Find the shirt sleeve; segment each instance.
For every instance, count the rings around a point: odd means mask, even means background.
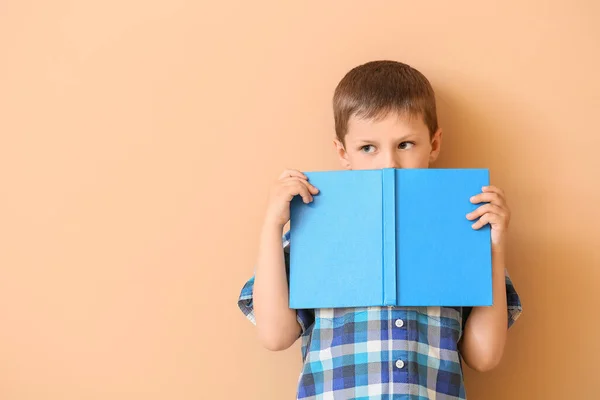
[[[507,324],[507,328],[510,328],[516,321],[520,316],[522,312],[522,306],[520,298],[510,277],[507,270],[505,268],[505,281],[507,304],[507,311],[508,317]],[[463,307],[463,327],[468,317],[473,307]]]
[[[238,300],[238,306],[247,319],[256,325],[253,302],[253,293],[255,276],[253,275],[244,285],[241,290]],[[297,320],[301,328],[301,334],[303,334],[312,327],[314,320],[314,310],[308,309],[297,309],[296,312]],[[282,243],[284,254],[286,273],[289,283],[289,271],[290,257],[289,253],[290,249],[290,236],[288,230],[282,237]]]
[[[508,327],[510,328],[516,321],[520,316],[522,312],[522,306],[520,298],[510,278],[507,270],[505,270],[506,292],[507,299],[508,319]]]

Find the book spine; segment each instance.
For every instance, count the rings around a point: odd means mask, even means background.
[[[396,170],[392,168],[382,169],[382,202],[383,236],[382,240],[383,246],[383,261],[382,265],[383,271],[382,277],[383,279],[383,306],[390,306],[396,305],[396,234]]]

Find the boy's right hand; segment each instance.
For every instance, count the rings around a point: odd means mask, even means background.
[[[313,195],[315,195],[320,191],[308,182],[308,178],[301,172],[296,170],[291,169],[283,171],[278,180],[271,189],[269,197],[266,218],[266,222],[274,224],[282,227],[290,220],[290,203],[296,195],[300,195],[305,203],[309,203],[313,201]]]

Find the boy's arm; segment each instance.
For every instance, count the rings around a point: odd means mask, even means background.
[[[503,355],[508,327],[508,319],[505,271],[505,238],[510,218],[510,211],[506,203],[504,192],[499,188],[492,186],[482,188],[482,193],[472,197],[471,202],[476,204],[487,203],[466,216],[470,220],[479,219],[473,225],[473,229],[479,229],[487,224],[491,225],[492,262],[493,305],[488,307],[473,307],[466,321],[460,344],[460,352],[465,362],[472,368],[478,371],[489,371],[498,365]]]
[[[299,336],[301,329],[296,317],[296,310],[288,308],[288,287],[283,250],[281,246],[281,238],[283,226],[265,221],[261,233],[255,274],[254,289],[254,310],[259,339],[262,345],[270,350],[283,350],[291,346]]]
[[[504,253],[500,250],[493,250],[492,258],[493,305],[489,307],[473,307],[466,322],[460,345],[460,352],[465,362],[472,368],[480,372],[491,370],[499,364],[503,354],[507,333],[507,322],[508,318],[506,289],[505,282],[505,268]]]
[[[254,313],[259,340],[269,350],[281,350],[286,349],[294,343],[300,335],[302,329],[298,321],[296,310],[289,308],[289,294],[284,252],[281,245],[281,239],[283,228],[290,217],[290,203],[294,197],[298,195],[302,197],[304,202],[308,203],[314,200],[312,196],[318,193],[318,189],[309,183],[305,175],[295,170],[286,170],[282,174],[272,190],[270,196],[266,215],[261,232],[254,281]]]

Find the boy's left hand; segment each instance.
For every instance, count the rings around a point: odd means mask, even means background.
[[[482,188],[482,193],[472,196],[470,200],[473,204],[486,203],[467,215],[467,219],[471,220],[480,219],[472,225],[473,229],[479,229],[489,223],[491,227],[491,234],[492,246],[494,250],[502,250],[504,245],[505,235],[509,224],[510,216],[510,211],[506,202],[504,192],[500,189],[494,186],[487,186]]]

